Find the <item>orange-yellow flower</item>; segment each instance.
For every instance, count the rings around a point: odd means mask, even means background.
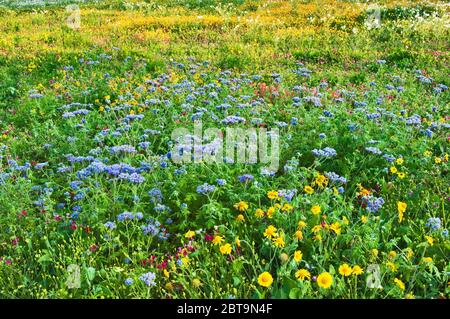
[[[352,274],[356,276],[358,276],[362,274],[363,273],[363,269],[360,266],[356,265],[355,265],[352,270]]]
[[[330,229],[336,233],[337,235],[341,234],[341,226],[339,222],[335,222],[330,225]]]
[[[308,194],[310,195],[314,193],[314,189],[310,186],[308,185],[304,187],[304,191]]]
[[[294,259],[296,262],[300,262],[302,259],[303,255],[301,251],[299,250],[297,251],[295,251],[294,254]]]
[[[268,218],[272,218],[275,211],[275,207],[271,206],[273,207],[269,207],[267,212],[267,216]]]
[[[303,234],[301,230],[297,230],[295,233],[295,238],[299,240],[303,240]]]
[[[302,280],[302,281],[306,279],[310,280],[311,275],[309,271],[305,269],[300,269],[296,271],[295,276],[298,280]]]
[[[311,212],[315,215],[317,215],[321,213],[321,207],[319,205],[315,205],[311,208]]]
[[[195,232],[190,230],[185,233],[185,238],[191,239],[192,238],[195,236]]]
[[[351,275],[353,270],[352,269],[347,263],[345,263],[339,266],[339,273],[343,276],[347,277]]]
[[[314,184],[318,185],[319,187],[323,187],[328,185],[328,179],[325,175],[319,174],[318,174],[314,182]]]
[[[221,246],[220,248],[220,252],[223,254],[231,254],[232,250],[232,248],[230,244],[229,243],[225,243],[227,244]]]
[[[224,240],[223,236],[216,235],[216,237],[215,235],[212,241],[213,244],[216,245],[221,244]]]
[[[272,237],[276,237],[277,236],[276,233],[277,229],[272,225],[269,225],[265,230],[263,234],[264,236],[265,237],[271,239]]]
[[[273,282],[273,278],[271,274],[268,272],[264,272],[258,276],[258,281],[259,285],[260,285],[267,288],[271,286]]]
[[[268,198],[271,199],[279,199],[278,191],[272,190],[273,191],[269,191],[267,194]]]
[[[399,222],[400,224],[403,220],[405,211],[406,211],[407,205],[405,202],[398,201],[397,203],[398,213]]]
[[[298,227],[300,230],[304,228],[304,226],[305,228],[307,224],[305,223],[307,222],[305,222],[301,220],[301,221],[298,222]]]
[[[283,236],[279,236],[273,239],[274,246],[275,245],[277,247],[284,247],[285,245],[284,237]]]
[[[257,218],[261,218],[264,217],[264,211],[262,209],[258,208],[257,210],[256,208],[255,215]]]
[[[322,272],[317,278],[317,283],[319,286],[320,287],[326,289],[330,288],[333,282],[333,278],[331,274],[328,272]]]
[[[401,290],[404,290],[405,289],[405,285],[400,279],[396,278],[395,277],[394,282]]]
[[[247,210],[249,206],[248,207],[248,203],[244,201],[241,201],[237,203],[234,206],[235,208],[241,212],[243,212]]]
[[[364,225],[367,221],[367,216],[363,215],[361,217],[361,221]]]

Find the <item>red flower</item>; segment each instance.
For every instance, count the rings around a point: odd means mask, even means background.
[[[27,216],[27,212],[24,210],[22,210],[18,217],[19,219],[23,217],[26,217]]]
[[[157,268],[161,270],[162,269],[166,269],[167,267],[167,262],[165,259],[163,262],[157,265]]]

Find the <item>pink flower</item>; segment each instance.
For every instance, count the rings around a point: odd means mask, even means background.
[[[17,246],[18,243],[20,239],[21,238],[17,237],[16,238],[11,241],[11,242],[13,246]]]

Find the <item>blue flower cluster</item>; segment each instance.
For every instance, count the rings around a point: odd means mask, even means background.
[[[334,172],[326,172],[325,175],[328,178],[334,183],[340,183],[345,184],[347,183],[347,179],[344,177],[340,176]]]
[[[381,197],[376,197],[372,195],[367,195],[369,196],[364,196],[363,199],[365,201],[366,205],[366,210],[371,213],[375,213],[379,210],[381,209],[385,202],[383,198]]]
[[[134,213],[126,211],[117,216],[117,220],[120,222],[122,222],[132,220],[139,220],[143,218],[143,214],[140,212]]]
[[[215,191],[216,186],[208,184],[209,183],[205,183],[197,187],[196,191],[200,194],[207,194]]]
[[[323,148],[325,149],[314,149],[312,150],[312,154],[316,157],[322,158],[321,157],[327,158],[337,156],[337,153],[335,149],[328,147]]]
[[[145,273],[140,276],[139,279],[140,280],[146,284],[144,285],[151,286],[156,286],[156,285],[155,281],[156,277],[155,273],[151,272],[147,272],[149,273]]]

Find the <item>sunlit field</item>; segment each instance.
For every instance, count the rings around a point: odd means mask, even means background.
[[[250,0],[42,1],[0,1],[0,298],[350,298],[448,298],[450,290],[449,237],[450,186],[449,5],[444,1],[254,1]]]

